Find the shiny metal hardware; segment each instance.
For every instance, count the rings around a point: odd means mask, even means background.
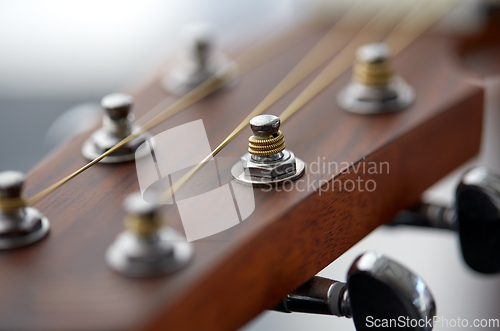
[[[500,222],[500,176],[493,173],[486,167],[480,166],[467,171],[462,177],[455,194],[456,201],[455,206],[450,207],[424,203],[418,206],[415,210],[402,212],[391,225],[411,225],[446,229],[458,232],[463,259],[469,267],[478,272],[488,274],[500,272]]]
[[[89,160],[93,160],[111,148],[119,142],[138,129],[138,127],[132,125],[133,115],[130,111],[133,103],[133,99],[130,95],[122,93],[114,93],[106,96],[101,100],[101,106],[105,110],[102,127],[96,131],[87,139],[82,147],[82,153],[85,158]],[[102,163],[115,163],[131,161],[136,157],[135,153],[141,144],[150,137],[148,133],[143,133],[101,160]]]
[[[248,152],[241,157],[241,161],[237,163],[232,167],[231,172],[233,177],[237,181],[244,184],[261,185],[276,184],[294,180],[302,176],[305,170],[305,163],[300,159],[295,156],[293,152],[286,149],[283,133],[279,129],[281,123],[279,117],[272,115],[260,115],[251,119],[250,124],[253,134],[249,139],[249,145]]]
[[[192,27],[187,31],[184,43],[184,48],[178,55],[177,61],[173,61],[172,65],[166,70],[161,82],[164,89],[169,92],[178,95],[183,95],[212,77],[217,78],[218,82],[223,85],[233,80],[237,74],[237,67],[235,62],[229,59],[219,51],[215,49],[215,44],[213,35],[207,26],[200,25]]]
[[[50,227],[49,220],[35,208],[26,207],[22,194],[22,188],[25,178],[24,174],[16,171],[5,171],[0,173],[0,249],[11,249],[26,246],[36,242],[42,239],[48,234]]]
[[[414,101],[415,95],[414,90],[405,82],[403,78],[394,74],[390,64],[390,51],[387,45],[380,43],[372,43],[360,47],[357,52],[357,57],[353,69],[353,79],[351,83],[338,94],[337,101],[340,107],[350,112],[360,114],[376,114],[392,112],[401,110],[408,106]]]
[[[125,231],[120,234],[106,252],[106,260],[109,266],[116,271],[126,276],[133,277],[147,277],[163,275],[173,272],[183,267],[190,261],[193,252],[192,245],[176,231],[170,227],[163,225],[158,205],[146,202],[138,192],[128,196],[124,201],[124,208],[127,213],[125,220]]]
[[[433,318],[436,314],[436,304],[430,291],[422,279],[396,262],[382,255],[372,252],[367,252],[358,257],[351,266],[347,276],[347,284],[316,276],[297,289],[294,293],[289,295],[275,307],[275,310],[288,313],[297,312],[331,315],[352,318],[357,330],[369,330],[374,329],[367,322],[368,317],[379,320],[393,320],[398,321],[401,317],[419,322],[408,326],[408,330],[430,331],[433,327]]]

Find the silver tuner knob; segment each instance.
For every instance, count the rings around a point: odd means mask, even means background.
[[[218,51],[215,42],[215,37],[208,25],[202,24],[189,26],[184,33],[184,39],[181,48],[176,58],[166,70],[161,82],[164,89],[169,92],[178,95],[183,95],[211,78],[215,78],[214,84],[226,85],[235,79],[237,75],[237,67],[234,61],[229,60],[222,52]]]
[[[85,158],[92,161],[110,149],[139,128],[132,124],[133,118],[131,111],[133,103],[133,99],[130,95],[123,93],[114,93],[105,96],[101,102],[101,106],[104,110],[103,123],[102,127],[96,131],[87,139],[82,148],[82,153]],[[149,138],[149,134],[143,133],[101,160],[102,163],[115,163],[131,161],[135,159],[135,154],[139,146]]]
[[[26,246],[36,242],[42,239],[48,234],[50,227],[49,220],[36,209],[27,207],[22,195],[22,189],[25,179],[24,174],[16,171],[5,171],[0,173],[0,249],[11,249]]]
[[[410,225],[446,229],[458,232],[463,259],[470,268],[480,273],[489,274],[500,272],[500,225],[500,176],[491,172],[488,168],[481,166],[469,170],[463,175],[455,193],[455,205],[450,207],[429,203],[422,203],[414,210],[402,212],[390,225]]]
[[[140,193],[135,193],[128,196],[124,201],[124,208],[127,214],[124,221],[125,229],[116,239],[108,249],[106,253],[106,260],[109,266],[116,271],[126,276],[133,277],[147,277],[163,275],[173,272],[183,267],[190,261],[193,252],[192,245],[176,231],[170,227],[163,224],[163,220],[159,210],[159,205],[152,204],[145,201]]]
[[[395,75],[390,63],[391,56],[389,47],[385,44],[381,43],[372,43],[360,47],[357,52],[357,58],[353,66],[353,75],[352,82],[338,94],[337,100],[340,107],[350,112],[360,114],[376,114],[392,112],[401,110],[407,107],[414,101],[415,95],[414,90],[406,83],[402,77]]]
[[[433,329],[433,323],[436,312],[436,305],[432,295],[425,283],[421,278],[396,262],[382,255],[372,252],[367,252],[358,257],[353,263],[347,275],[347,284],[316,276],[287,297],[275,307],[275,310],[288,313],[297,312],[321,314],[352,318],[357,331],[377,329],[384,321],[398,327],[407,330],[429,331]]]
[[[305,170],[305,165],[303,161],[295,156],[293,152],[287,149],[285,143],[284,135],[279,129],[281,123],[279,117],[272,115],[258,115],[250,120],[250,127],[253,133],[249,140],[248,152],[242,156],[241,161],[235,164],[232,168],[231,172],[236,181],[245,184],[257,185],[281,184],[287,181],[292,181],[303,175]]]

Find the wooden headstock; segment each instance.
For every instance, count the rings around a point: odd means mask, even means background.
[[[0,253],[0,328],[6,330],[216,330],[228,330],[238,328],[265,309],[270,308],[284,296],[333,261],[378,226],[390,221],[399,210],[410,207],[419,201],[421,193],[440,178],[478,153],[481,141],[483,92],[478,75],[466,69],[461,62],[462,39],[447,35],[428,33],[419,38],[393,60],[396,69],[416,91],[415,103],[401,112],[376,116],[362,116],[344,112],[336,103],[337,92],[349,82],[351,73],[346,73],[282,127],[290,148],[309,165],[319,160],[319,165],[347,162],[351,168],[317,173],[310,168],[302,178],[301,189],[264,191],[255,187],[256,208],[252,215],[239,225],[218,235],[194,242],[194,259],[188,266],[168,276],[149,279],[128,279],[110,270],[103,259],[105,251],[123,227],[124,212],[121,205],[124,197],[138,188],[135,164],[97,165],[72,180],[35,206],[51,220],[52,230],[48,238],[30,247]],[[186,109],[151,131],[153,135],[187,122],[202,119],[212,146],[221,141],[326,32],[323,28],[309,26],[307,36],[240,78],[237,84],[206,98]],[[79,151],[88,133],[73,139],[47,158],[28,174],[25,195],[31,196],[86,163]],[[156,78],[136,93],[130,91],[135,99],[134,112],[139,118],[167,96]],[[239,157],[246,151],[249,130],[226,147],[219,156]],[[307,85],[306,80],[269,110],[277,115]],[[359,181],[376,185],[353,190],[331,190],[332,183]],[[164,209],[170,225],[183,232],[177,209],[171,206]],[[377,171],[369,171],[375,163]],[[316,183],[312,190],[309,183]]]

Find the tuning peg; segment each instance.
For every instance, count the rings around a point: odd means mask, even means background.
[[[358,257],[353,263],[347,275],[347,283],[340,282],[316,276],[307,282],[279,303],[274,310],[290,313],[297,312],[332,315],[343,317],[353,318],[354,323],[357,330],[370,330],[378,327],[385,321],[393,327],[397,326],[407,330],[418,330],[427,331],[433,329],[433,319],[436,313],[436,306],[432,294],[422,279],[398,263],[382,255],[372,252],[367,252]]]
[[[406,83],[402,77],[395,75],[390,63],[391,52],[388,46],[383,43],[372,43],[360,47],[357,52],[357,58],[353,67],[353,78],[351,83],[339,93],[337,100],[340,107],[350,112],[360,114],[377,114],[397,111],[406,107],[412,103],[414,99],[414,90]]]
[[[179,95],[183,95],[212,77],[217,78],[217,83],[223,85],[228,83],[236,77],[237,73],[237,68],[236,64],[215,48],[215,38],[208,25],[192,25],[186,29],[183,46],[177,57],[177,61],[168,68],[162,79],[162,84],[164,89],[171,93]]]
[[[130,95],[123,93],[114,93],[105,96],[101,101],[101,106],[104,110],[103,123],[102,127],[93,133],[87,140],[82,147],[82,155],[89,160],[93,160],[101,155],[132,133],[139,129],[132,124],[133,116],[131,112],[131,108],[133,104],[133,99]],[[149,138],[149,134],[143,133],[109,155],[103,158],[100,162],[105,163],[116,163],[130,161],[134,160],[136,156],[135,153],[140,145]]]
[[[295,156],[293,152],[285,148],[285,142],[283,133],[279,130],[281,123],[278,116],[265,114],[256,116],[250,120],[250,127],[254,134],[249,139],[249,143],[248,152],[241,157],[241,161],[237,163],[233,166],[231,171],[233,178],[240,183],[257,185],[276,184],[297,179],[304,173],[305,165],[303,161]]]
[[[404,213],[390,225],[416,225],[447,229],[458,232],[462,254],[465,261],[472,269],[482,273],[500,273],[500,176],[492,173],[485,167],[480,166],[467,171],[462,177],[455,194],[456,202],[452,208],[430,204],[422,204],[414,211]]]
[[[120,234],[106,252],[106,261],[111,268],[124,275],[132,277],[145,277],[156,276],[171,273],[183,267],[192,257],[192,245],[171,227],[163,225],[162,215],[160,214],[159,205],[152,204],[145,201],[139,192],[130,195],[124,201],[123,207],[127,213],[124,221],[125,231]]]
[[[49,233],[50,225],[48,219],[36,209],[26,206],[25,202],[22,196],[22,189],[25,179],[24,174],[16,171],[5,171],[0,173],[0,249],[11,249],[28,245],[38,241],[45,237]]]

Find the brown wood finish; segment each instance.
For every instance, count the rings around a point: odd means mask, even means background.
[[[256,210],[245,222],[219,235],[194,242],[195,253],[193,261],[185,268],[169,276],[144,280],[128,279],[111,271],[105,264],[104,252],[122,229],[123,210],[120,204],[126,195],[139,189],[134,163],[115,165],[97,165],[74,179],[36,205],[51,221],[52,231],[48,238],[30,247],[0,253],[0,330],[230,330],[241,326],[263,310],[271,307],[281,298],[333,261],[378,226],[390,220],[399,210],[414,205],[425,189],[478,152],[481,137],[483,93],[475,75],[462,69],[455,51],[456,43],[449,38],[428,35],[418,39],[394,60],[397,71],[416,89],[416,103],[402,112],[379,116],[360,116],[340,110],[335,101],[337,91],[350,80],[350,72],[346,74],[283,126],[287,146],[308,164],[325,156],[325,162],[390,162],[389,174],[359,174],[362,180],[374,179],[378,186],[374,192],[316,191],[264,192],[255,188]],[[322,32],[318,32],[242,77],[236,85],[209,97],[182,112],[153,130],[154,134],[190,121],[202,118],[212,147],[216,146],[280,80],[320,37]],[[28,174],[26,195],[30,196],[86,163],[79,149],[89,132],[64,145]],[[134,113],[143,114],[166,96],[155,80],[136,96]],[[309,172],[303,177],[304,182],[357,179],[358,174],[351,172],[316,174]],[[228,146],[219,156],[238,157],[246,151],[249,130]],[[306,81],[271,109],[270,113],[279,114],[304,86]],[[164,210],[172,226],[182,231],[177,209],[171,206]]]

